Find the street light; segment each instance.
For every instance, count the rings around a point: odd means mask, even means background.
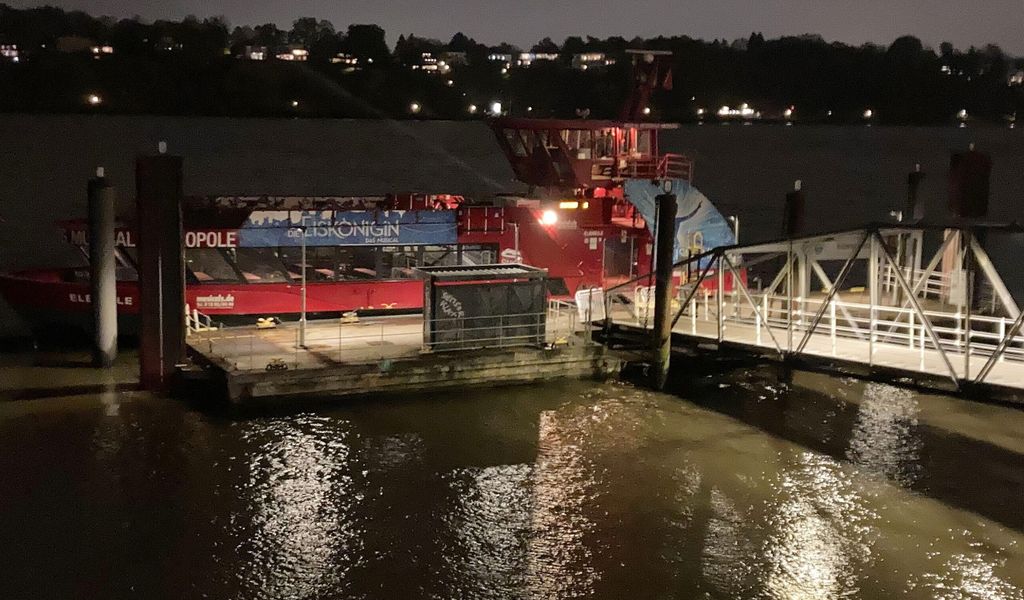
[[[300,309],[299,332],[298,346],[301,348],[306,348],[306,327],[307,321],[306,317],[307,307],[307,255],[306,232],[306,227],[304,225],[295,227],[301,234],[301,278],[300,301]]]
[[[734,239],[734,244],[739,244],[739,231],[740,227],[739,220],[738,216],[732,215],[727,218],[728,221],[732,223],[733,227]]]
[[[420,104],[416,102],[412,102],[409,107],[409,111],[413,114],[418,114],[422,108]]]
[[[102,99],[99,95],[95,94],[90,94],[86,97],[86,101],[93,106],[97,106],[102,103]]]

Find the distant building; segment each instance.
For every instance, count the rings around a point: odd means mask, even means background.
[[[275,56],[278,60],[298,62],[304,62],[308,60],[308,50],[301,46],[288,46],[285,51],[279,53]]]
[[[242,60],[261,61],[266,60],[269,54],[268,50],[266,46],[250,45],[245,45],[240,48],[235,56],[236,59]]]
[[[20,62],[20,54],[17,45],[13,44],[0,44],[0,59],[7,60],[15,63]]]
[[[572,59],[571,65],[573,69],[580,70],[589,70],[587,69],[609,66],[615,64],[615,59],[606,56],[605,53],[597,52],[590,52],[586,53],[575,54]]]
[[[355,69],[358,68],[359,59],[351,54],[345,53],[338,53],[329,59],[332,64],[338,64]]]
[[[559,53],[539,53],[525,52],[519,54],[517,60],[517,66],[526,67],[531,66],[534,62],[541,61],[556,61],[559,57]]]
[[[451,66],[459,66],[468,64],[468,57],[466,52],[459,52],[448,51],[440,53],[439,59],[444,61]]]
[[[512,54],[506,53],[492,53],[487,56],[488,61],[502,63],[506,68],[511,66],[513,58]]]
[[[90,48],[92,54],[95,59],[114,54],[114,48],[109,45],[95,45]]]
[[[240,54],[238,54],[236,58],[245,60],[258,61],[263,61],[267,59],[269,55],[268,48],[265,46],[245,45]]]
[[[65,53],[72,53],[89,52],[97,44],[93,39],[80,36],[62,36],[57,38],[56,43],[56,48],[58,52]]]
[[[176,42],[171,36],[163,36],[158,42],[156,47],[159,51],[168,52],[180,51],[183,47],[182,43]]]
[[[446,74],[451,70],[451,66],[444,60],[440,60],[428,51],[421,54],[418,62],[410,66],[411,70],[425,72],[429,74]]]

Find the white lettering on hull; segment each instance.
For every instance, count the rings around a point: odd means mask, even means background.
[[[69,299],[71,303],[91,304],[91,294],[87,293],[83,294],[79,293],[69,293]],[[133,296],[116,296],[116,302],[118,306],[132,306],[134,302]]]

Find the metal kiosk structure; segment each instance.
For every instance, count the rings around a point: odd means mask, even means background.
[[[547,312],[547,274],[545,270],[519,264],[496,264],[492,265],[421,267],[413,270],[424,282],[424,347],[434,351],[446,351],[479,348],[502,348],[518,346],[539,346],[545,343]]]

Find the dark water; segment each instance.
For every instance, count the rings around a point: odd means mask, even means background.
[[[1024,599],[1024,412],[911,392],[889,386],[798,372],[786,384],[772,368],[749,365],[707,365],[682,373],[675,394],[654,393],[620,383],[577,382],[276,409],[230,416],[131,391],[131,362],[105,376],[79,367],[66,357],[5,356],[0,362],[0,598],[879,598]]]

